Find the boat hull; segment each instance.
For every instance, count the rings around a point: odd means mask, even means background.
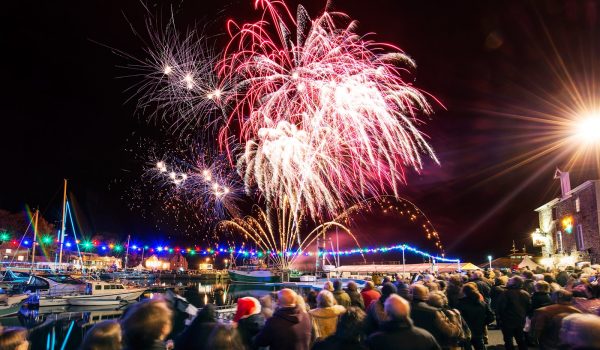
[[[89,306],[118,305],[122,303],[127,302],[133,301],[139,298],[143,293],[147,289],[143,288],[129,291],[124,291],[120,293],[116,294],[104,295],[85,295],[73,296],[65,297],[69,305],[80,306]]]
[[[230,281],[240,283],[276,283],[281,282],[281,276],[274,275],[271,271],[267,270],[255,270],[251,271],[233,270],[228,270]]]

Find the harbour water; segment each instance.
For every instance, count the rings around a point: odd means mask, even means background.
[[[131,304],[115,306],[63,306],[31,308],[23,306],[17,315],[0,318],[0,323],[5,327],[18,326],[30,329],[31,350],[43,349],[77,349],[87,331],[95,324],[104,320],[119,319]],[[232,306],[238,298],[246,296],[263,297],[282,288],[279,284],[247,284],[211,283],[171,281],[167,282],[164,281],[158,284],[148,285],[148,291],[142,295],[141,299],[152,298],[161,295],[167,296],[169,290],[185,298],[191,304],[198,308],[208,303],[212,303],[227,309],[227,305]],[[186,315],[181,312],[176,312],[173,333],[181,331],[185,325]],[[311,288],[297,288],[298,292],[305,293]]]

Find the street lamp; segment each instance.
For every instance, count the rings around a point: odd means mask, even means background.
[[[225,267],[227,270],[229,261],[228,259],[224,259]]]
[[[492,270],[492,256],[490,255],[489,254],[487,258],[488,258],[489,265],[489,269]]]

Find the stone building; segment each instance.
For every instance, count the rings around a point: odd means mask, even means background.
[[[539,227],[532,235],[534,245],[542,248],[542,264],[548,266],[566,266],[581,262],[589,262],[593,264],[600,262],[600,180],[589,180],[571,190],[568,172],[557,171],[555,177],[561,181],[561,196],[535,209],[539,216]]]
[[[188,263],[186,259],[181,253],[177,252],[169,259],[171,269],[174,270],[187,270],[188,268]]]

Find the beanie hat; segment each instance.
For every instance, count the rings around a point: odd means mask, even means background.
[[[241,319],[261,312],[261,307],[260,303],[256,298],[250,297],[245,297],[237,299],[237,308],[236,313],[233,319],[234,322],[238,322]]]

